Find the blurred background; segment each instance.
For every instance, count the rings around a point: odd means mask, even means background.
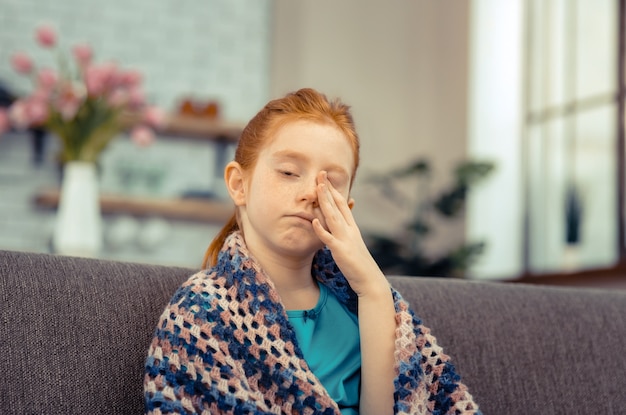
[[[239,130],[270,99],[303,87],[312,87],[351,105],[361,140],[361,165],[353,191],[355,216],[380,261],[390,260],[389,271],[404,272],[392,261],[419,258],[440,267],[413,268],[416,274],[442,274],[477,279],[552,281],[560,275],[600,279],[612,274],[620,284],[625,281],[624,168],[624,0],[388,0],[360,0],[297,2],[286,0],[192,0],[180,1],[111,0],[105,4],[89,0],[0,0],[0,83],[15,97],[27,92],[31,84],[11,68],[11,56],[17,51],[27,51],[38,61],[55,65],[55,55],[36,46],[32,29],[46,23],[58,31],[61,49],[83,41],[93,46],[97,60],[115,60],[142,73],[147,100],[165,110],[170,120],[149,147],[138,148],[125,136],[110,143],[99,161],[105,244],[99,258],[199,267],[204,251],[231,211],[221,183],[221,168],[231,158]],[[60,180],[55,156],[58,143],[51,134],[13,130],[0,137],[0,249],[50,252]]]

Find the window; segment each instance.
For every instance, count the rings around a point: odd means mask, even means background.
[[[491,250],[473,272],[479,277],[513,277],[524,273],[539,274],[586,268],[609,267],[618,262],[624,243],[623,200],[623,150],[616,151],[623,141],[621,124],[623,120],[623,87],[618,89],[618,56],[621,22],[615,17],[624,12],[623,0],[517,0],[506,2],[495,0],[476,0],[472,6],[472,29],[470,115],[470,156],[493,158],[501,171],[499,180],[476,192],[470,203],[468,234],[472,237],[485,237]]]

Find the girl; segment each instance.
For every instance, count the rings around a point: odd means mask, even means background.
[[[359,161],[359,142],[348,106],[338,101],[329,102],[325,96],[311,89],[303,89],[268,103],[243,130],[234,160],[225,167],[225,183],[236,207],[234,215],[209,247],[204,262],[204,269],[181,286],[160,319],[147,358],[144,388],[147,414],[367,414],[479,413],[472,398],[444,354],[398,293],[392,289],[367,249],[351,213],[354,202],[349,195]]]

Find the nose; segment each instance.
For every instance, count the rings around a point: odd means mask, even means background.
[[[317,183],[315,177],[311,178],[313,179],[309,179],[302,182],[302,188],[300,198],[300,200],[310,203],[316,208],[318,204],[317,189]]]

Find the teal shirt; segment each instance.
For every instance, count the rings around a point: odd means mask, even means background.
[[[347,310],[328,290],[323,284],[319,284],[320,296],[317,304],[312,310],[287,310],[287,316],[295,331],[297,340],[306,361],[310,368],[328,392],[333,400],[338,403],[342,415],[358,415],[361,368],[360,340],[357,316]]]

